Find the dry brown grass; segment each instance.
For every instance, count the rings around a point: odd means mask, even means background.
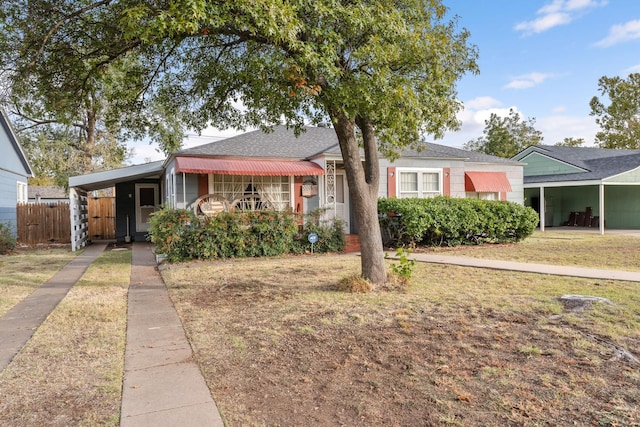
[[[359,272],[359,257],[328,254],[324,256],[240,260],[170,266],[163,274],[213,395],[228,426],[263,425],[491,425],[520,426],[557,425],[640,425],[640,367],[620,358],[617,349],[640,349],[640,297],[636,284],[475,269],[454,266],[417,264],[410,288],[400,291],[382,289],[364,294],[337,292],[336,283]],[[569,292],[609,298],[615,305],[595,304],[588,312],[567,311],[557,298]],[[562,253],[571,258],[588,246],[573,246]]]
[[[448,254],[473,257],[548,264],[579,266],[594,268],[640,271],[640,236],[620,235],[608,234],[604,236],[591,233],[548,231],[543,232],[536,231],[531,237],[517,244],[484,245],[478,246],[461,246],[450,248],[422,248],[418,249]]]
[[[0,256],[0,316],[3,315],[37,288],[48,280],[74,258],[76,254],[67,249],[57,248],[59,249],[17,251],[11,254]]]
[[[94,262],[78,284],[74,287],[36,332],[33,337],[0,375],[0,425],[15,426],[119,426],[119,419],[125,345],[127,293],[130,275],[131,252],[105,252]]]

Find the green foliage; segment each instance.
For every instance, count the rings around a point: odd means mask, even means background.
[[[411,278],[416,261],[413,259],[409,259],[410,252],[412,251],[399,247],[396,252],[396,255],[399,259],[398,263],[392,263],[391,268],[393,272],[402,278],[405,283],[408,283]]]
[[[578,138],[568,137],[563,139],[564,140],[560,142],[556,142],[555,146],[578,147],[582,146],[585,144],[585,140],[582,138]]]
[[[609,105],[605,105],[604,101],[595,96],[590,100],[591,115],[596,117],[596,122],[602,129],[596,133],[596,141],[601,148],[620,149],[640,149],[640,73],[630,73],[627,79],[619,77],[601,77],[598,82],[599,91],[603,97],[608,97]]]
[[[413,198],[407,199],[380,199],[378,205],[380,220],[386,244],[392,246],[400,246],[410,244],[442,245],[451,246],[462,244],[478,244],[488,242],[513,242],[522,240],[532,234],[538,222],[537,213],[532,209],[512,202],[502,201],[490,201],[475,199],[458,199],[446,197],[437,197],[426,199]]]
[[[322,253],[325,252],[335,252],[342,251],[346,245],[343,223],[340,219],[322,220],[323,209],[317,209],[304,216],[304,226],[293,243],[292,250],[295,253],[303,253],[311,249],[308,240],[308,235],[315,232],[318,236],[318,242],[314,244],[314,252]]]
[[[157,251],[166,255],[168,261],[173,262],[195,259],[207,259],[241,257],[275,256],[291,252],[302,253],[310,247],[306,237],[311,231],[318,234],[319,240],[313,249],[317,252],[338,251],[344,247],[344,236],[340,222],[325,225],[318,222],[308,222],[302,233],[298,233],[298,227],[292,214],[288,212],[269,211],[241,212],[223,212],[211,217],[196,217],[191,210],[171,209],[164,208],[154,213],[150,220],[149,236]]]
[[[469,141],[463,146],[466,149],[505,158],[511,158],[527,147],[533,145],[537,145],[543,140],[542,133],[534,128],[535,118],[530,118],[525,121],[521,121],[520,114],[510,108],[509,117],[501,117],[494,113],[492,113],[489,119],[485,121],[484,135],[474,140]]]
[[[0,223],[0,254],[6,254],[15,248],[16,240],[14,235],[9,225],[7,224]]]

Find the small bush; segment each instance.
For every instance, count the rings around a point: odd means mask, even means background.
[[[475,199],[456,199],[442,196],[428,199],[413,198],[409,199],[380,199],[378,203],[379,216],[385,245],[390,246],[414,245],[416,244],[453,246],[463,244],[476,244],[492,242],[517,242],[531,235],[538,222],[537,213],[532,209],[512,202],[502,201],[490,201]]]
[[[0,223],[0,254],[7,254],[15,248],[16,244],[16,240],[9,225],[7,224]]]
[[[398,276],[400,281],[404,282],[405,285],[408,285],[411,278],[416,261],[413,259],[409,259],[408,256],[412,252],[403,248],[398,248],[395,256],[399,258],[398,263],[392,263],[391,268],[394,276]]]
[[[326,220],[321,219],[324,211],[321,209],[317,209],[306,215],[305,215],[303,228],[292,245],[292,252],[297,253],[303,253],[310,249],[310,244],[308,241],[308,235],[315,232],[318,236],[318,242],[314,244],[314,252],[322,253],[327,252],[335,252],[342,251],[346,244],[345,235],[342,221],[338,219]]]

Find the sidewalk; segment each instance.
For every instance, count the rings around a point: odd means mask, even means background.
[[[93,261],[104,251],[106,244],[94,244],[85,248],[83,252],[71,261],[48,281],[33,292],[4,315],[0,319],[0,371],[4,370],[14,357],[33,335],[36,330],[58,304],[66,295],[70,289],[81,277]]]
[[[409,257],[415,260],[421,262],[445,264],[452,264],[461,266],[492,269],[535,273],[606,280],[614,280],[640,282],[640,272],[613,270],[595,269],[582,267],[540,264],[476,258],[435,254],[417,253],[412,253]],[[398,259],[394,253],[389,253],[389,259]]]
[[[203,377],[192,356],[192,351],[177,313],[169,298],[167,289],[157,269],[155,258],[150,245],[145,243],[133,243],[133,249],[128,311],[127,340],[125,356],[125,371],[122,396],[121,427],[168,426],[195,427],[203,426],[224,427],[222,420]]]

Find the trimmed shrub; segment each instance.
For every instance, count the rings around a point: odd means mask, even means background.
[[[189,210],[164,208],[152,214],[150,221],[149,236],[157,252],[165,254],[167,261],[172,262],[200,259],[243,257],[275,256],[291,252],[302,253],[309,248],[307,237],[310,232],[318,233],[319,239],[313,250],[320,252],[341,250],[344,246],[344,235],[341,223],[322,224],[318,221],[308,221],[302,233],[298,233],[298,226],[292,213],[275,211],[235,212],[223,212],[211,217],[197,217]]]
[[[502,201],[491,201],[475,199],[459,199],[442,196],[434,198],[422,199],[418,198],[402,199],[392,198],[379,200],[378,208],[384,244],[388,246],[399,246],[420,244],[442,246],[451,246],[466,244],[517,242],[531,235],[538,222],[537,213],[532,209],[512,202]]]
[[[16,244],[16,239],[12,232],[11,227],[7,224],[0,223],[0,254],[7,254],[15,248]]]

